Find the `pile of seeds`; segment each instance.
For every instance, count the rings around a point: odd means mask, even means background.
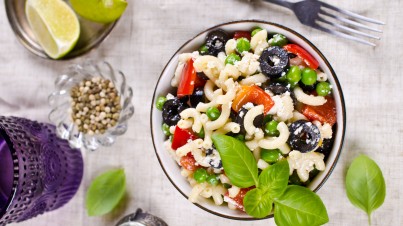
[[[89,135],[102,134],[106,132],[106,130],[116,125],[119,119],[121,110],[120,97],[114,85],[110,80],[99,77],[95,77],[90,80],[85,79],[71,89],[70,95],[72,99],[71,104],[71,112],[73,121],[78,127],[79,131]]]

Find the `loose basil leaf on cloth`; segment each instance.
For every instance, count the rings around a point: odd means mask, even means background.
[[[257,188],[250,190],[245,196],[243,201],[246,213],[256,218],[263,218],[267,216],[271,213],[273,205],[273,200],[269,197],[267,193],[258,188]]]
[[[86,204],[87,212],[89,216],[98,216],[103,215],[109,212],[114,209],[123,197],[125,193],[126,189],[126,183],[125,174],[123,169],[117,169],[108,171],[100,175],[93,180],[87,192],[86,199]]]
[[[261,172],[261,173],[259,177],[259,185],[261,189],[268,192],[268,194],[271,198],[275,198],[281,196],[286,188],[287,188],[289,178],[289,174],[290,170],[288,161],[286,160],[282,160],[270,166]]]
[[[368,217],[369,223],[371,222],[371,213],[382,205],[385,199],[386,193],[386,187],[384,178],[382,172],[377,164],[371,159],[365,155],[360,155],[353,161],[347,172],[346,181],[346,187],[347,195],[351,203],[357,207],[363,210],[367,213]]]
[[[258,186],[258,170],[256,161],[252,153],[244,143],[230,136],[224,135],[213,135],[212,140],[218,152],[219,152],[226,175],[230,180],[232,184],[238,187],[242,188],[246,188],[250,187],[254,185]]]
[[[315,226],[322,225],[328,222],[329,220],[326,208],[318,195],[313,192],[307,188],[301,186],[293,185],[289,185],[286,189],[281,197],[275,199],[274,204],[275,202],[274,215],[275,221],[278,226],[288,226],[292,225],[305,226]]]

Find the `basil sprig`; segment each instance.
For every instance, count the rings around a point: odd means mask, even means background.
[[[125,193],[126,189],[126,183],[125,174],[123,169],[117,169],[108,171],[100,175],[93,180],[87,192],[86,199],[86,204],[87,212],[89,216],[98,216],[103,215],[110,212],[116,207],[123,197]]]
[[[284,225],[303,226],[312,226],[325,224],[329,221],[327,212],[325,207],[319,196],[307,188],[295,185],[288,185],[290,171],[288,162],[285,160],[280,161],[268,167],[259,174],[258,173],[256,160],[251,152],[244,143],[230,136],[222,135],[213,135],[212,139],[217,150],[220,154],[225,172],[232,184],[242,187],[248,187],[255,186],[257,187],[247,192],[243,201],[246,212],[250,215],[257,218],[262,218],[267,216],[272,212],[274,204],[274,216],[276,224],[280,226]]]
[[[363,210],[367,213],[368,217],[369,224],[371,224],[371,213],[382,205],[385,199],[386,193],[386,187],[384,178],[382,172],[377,164],[371,159],[365,155],[360,155],[353,161],[347,172],[346,181],[346,187],[347,195],[351,203],[359,208]]]

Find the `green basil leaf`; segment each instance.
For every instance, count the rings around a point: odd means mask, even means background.
[[[257,163],[252,153],[244,143],[230,136],[224,135],[213,135],[212,138],[214,144],[218,152],[219,152],[226,175],[230,180],[232,184],[238,187],[242,188],[246,188],[250,187],[254,185],[258,185],[258,172]]]
[[[247,192],[245,196],[243,201],[246,213],[256,218],[263,218],[267,216],[271,213],[273,205],[273,200],[259,188],[255,188]]]
[[[289,185],[286,189],[281,197],[275,199],[274,202],[275,203],[274,214],[275,221],[278,226],[288,226],[292,225],[305,226],[315,226],[324,224],[328,222],[329,220],[326,208],[323,203],[319,196],[307,188],[301,186],[293,185]]]
[[[382,205],[384,201],[386,194],[386,187],[384,178],[382,172],[377,164],[371,159],[365,155],[361,155],[356,158],[352,163],[348,170],[346,178],[346,187],[347,195],[351,203],[357,207],[363,210],[367,213],[369,221],[370,223],[371,213]]]
[[[275,198],[279,197],[282,195],[288,184],[290,168],[289,169],[289,164],[287,160],[282,160],[270,166],[261,172],[261,173],[259,177],[259,186],[262,190],[267,191],[270,197]]]
[[[118,169],[105,172],[94,179],[89,188],[87,192],[86,199],[86,204],[87,212],[89,216],[99,216],[108,213],[114,209],[123,197],[125,193],[126,187],[125,174],[123,169]]]

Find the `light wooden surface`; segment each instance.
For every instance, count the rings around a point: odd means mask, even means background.
[[[110,36],[100,47],[89,54],[75,60],[58,62],[41,59],[27,52],[17,40],[8,24],[3,3],[0,3],[0,69],[1,80],[0,97],[0,112],[4,115],[21,116],[42,121],[48,121],[47,116],[50,109],[47,103],[47,96],[53,89],[53,81],[69,64],[81,62],[86,58],[93,58],[108,61],[125,73],[134,91],[135,114],[130,123],[129,131],[112,147],[85,154],[85,175],[80,190],[73,200],[60,209],[20,224],[22,226],[51,226],[55,225],[76,226],[112,226],[122,217],[140,207],[162,218],[170,225],[221,225],[275,225],[273,219],[251,222],[234,221],[217,217],[197,208],[179,194],[167,179],[160,167],[154,152],[150,135],[149,115],[153,90],[162,69],[173,53],[187,40],[204,29],[219,23],[241,19],[261,19],[279,23],[295,29],[309,39],[321,50],[331,63],[337,74],[343,88],[347,110],[347,131],[344,148],[338,165],[330,178],[318,193],[327,207],[330,219],[329,225],[367,225],[367,219],[365,214],[350,204],[345,193],[344,180],[347,167],[359,153],[364,153],[372,157],[382,169],[387,183],[387,195],[384,205],[373,214],[372,225],[400,225],[403,220],[403,202],[402,198],[403,176],[402,166],[403,162],[403,102],[401,90],[403,83],[402,67],[403,51],[403,16],[400,12],[403,8],[403,1],[372,0],[362,1],[341,0],[327,2],[386,22],[382,38],[377,47],[373,48],[348,41],[311,29],[300,24],[290,11],[276,6],[260,3],[251,4],[246,1],[236,0],[221,0],[217,1],[205,0],[129,0],[128,10]],[[116,211],[104,217],[88,217],[85,212],[84,203],[84,194],[92,178],[103,171],[114,167],[123,167],[127,175],[127,199]]]

